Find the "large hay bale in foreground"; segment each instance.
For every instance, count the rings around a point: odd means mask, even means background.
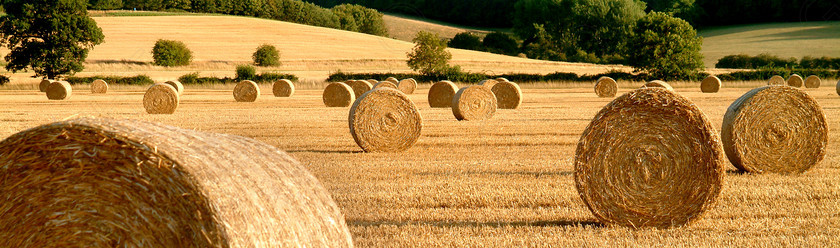
[[[283,151],[254,139],[231,135],[208,133],[140,121],[83,118],[44,125],[18,133],[0,142],[0,191],[0,207],[3,211],[0,221],[0,247],[352,247],[352,240],[340,210],[325,189],[311,173]]]
[[[399,80],[397,78],[393,77],[389,77],[387,78],[383,81],[388,81],[393,83],[395,84],[399,84]]]
[[[500,109],[517,109],[521,105],[522,101],[522,92],[518,84],[512,82],[506,81],[498,81],[491,89],[497,100],[497,107]]]
[[[721,190],[724,173],[723,152],[718,134],[706,116],[689,100],[669,90],[654,87],[637,89],[618,97],[598,112],[582,134],[576,150],[574,175],[577,189],[582,199],[597,218],[604,223],[636,228],[647,227],[665,228],[684,225],[696,220],[714,204]]]
[[[72,93],[72,87],[68,82],[64,81],[54,81],[46,88],[46,94],[49,100],[65,100],[71,97]]]
[[[234,99],[238,102],[255,102],[259,98],[260,94],[260,89],[257,83],[253,81],[249,80],[243,80],[234,87],[233,92]]]
[[[596,81],[594,89],[595,92],[598,97],[614,97],[617,93],[618,88],[617,83],[614,79],[610,77],[602,76]]]
[[[432,85],[429,90],[428,97],[427,98],[431,108],[450,108],[452,105],[454,96],[458,90],[458,87],[452,82],[447,80],[443,80]]]
[[[56,81],[57,80],[46,79],[42,79],[39,84],[39,91],[42,92],[46,92],[47,89],[50,84]]]
[[[336,82],[328,85],[325,89],[322,96],[324,104],[328,107],[347,107],[351,105],[355,100],[355,94],[352,88],[344,83]]]
[[[701,88],[701,92],[706,93],[716,93],[719,91],[722,84],[721,80],[718,77],[711,75],[702,80],[700,88]]]
[[[793,74],[788,78],[787,83],[787,85],[792,87],[796,87],[798,88],[803,86],[804,82],[803,78],[799,75],[797,74]]]
[[[819,163],[825,156],[829,130],[824,112],[816,100],[802,90],[787,86],[766,86],[750,90],[730,105],[724,117],[722,129],[722,138],[727,157],[734,166],[744,171],[759,173],[770,172],[787,174],[804,172]]]
[[[388,88],[377,88],[365,93],[358,99],[354,103],[350,110],[349,121],[350,132],[356,143],[366,152],[398,152],[408,149],[419,139],[422,127],[422,118],[415,104],[410,100],[406,94],[396,89]]]
[[[96,94],[106,94],[109,88],[109,85],[104,80],[100,79],[97,79],[92,82],[90,87],[91,89],[91,93]]]
[[[492,89],[492,88],[495,84],[499,82],[499,81],[492,79],[487,79],[479,82],[478,85],[484,86],[488,88],[488,89]]]
[[[818,76],[814,75],[810,75],[805,79],[805,83],[804,83],[806,88],[819,88],[821,84],[821,80]]]
[[[397,87],[399,90],[406,94],[412,94],[416,90],[417,84],[416,80],[412,78],[407,78],[409,79],[404,79],[398,82]]]
[[[673,91],[674,90],[672,86],[666,82],[661,80],[653,80],[649,82],[648,82],[643,85],[643,87],[650,88],[652,87],[665,88],[665,89]]]
[[[274,96],[277,97],[290,97],[294,94],[295,90],[295,88],[294,83],[290,80],[286,79],[282,79],[277,81],[273,84],[273,86],[272,91]]]
[[[397,85],[389,81],[382,81],[377,83],[372,87],[373,89],[385,87],[389,88],[398,89]]]
[[[768,81],[768,85],[785,85],[786,83],[785,79],[782,77],[778,75],[773,75]]]
[[[462,88],[453,96],[452,111],[457,120],[465,120],[469,121],[474,120],[484,120],[492,118],[497,108],[497,100],[490,88],[479,85],[475,85]]]
[[[370,91],[373,87],[370,83],[364,80],[349,80],[344,83],[351,87],[354,93],[355,98],[358,99],[363,94],[368,91]]]
[[[185,89],[183,85],[180,81],[176,80],[169,80],[164,83],[170,85],[177,90],[175,91],[180,95],[182,95]]]
[[[180,97],[176,89],[169,84],[154,84],[148,89],[144,95],[143,102],[144,107],[147,113],[152,114],[173,114],[179,105]]]

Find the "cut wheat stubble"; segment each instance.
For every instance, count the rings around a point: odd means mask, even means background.
[[[356,143],[366,152],[399,152],[410,148],[420,137],[422,126],[422,118],[415,104],[410,100],[406,94],[396,89],[388,88],[378,88],[367,92],[354,102],[350,110],[349,119],[350,132]]]

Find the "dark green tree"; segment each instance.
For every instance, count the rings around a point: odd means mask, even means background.
[[[514,55],[518,54],[518,50],[519,46],[517,42],[511,35],[504,33],[496,31],[489,34],[484,37],[482,44],[487,51],[494,53],[510,55]]]
[[[440,38],[437,34],[424,31],[420,31],[413,40],[415,47],[407,55],[408,58],[407,63],[410,68],[423,74],[429,74],[440,73],[448,69],[448,62],[451,58],[452,54],[445,50],[447,47],[446,42]]]
[[[652,12],[639,20],[630,39],[626,61],[638,71],[648,72],[652,77],[660,79],[682,79],[687,78],[699,72],[704,67],[701,52],[702,40],[690,24],[683,20],[660,12]]]
[[[123,3],[122,0],[90,0],[89,5],[91,9],[102,10],[108,10],[119,9],[123,7]]]
[[[276,47],[272,45],[266,44],[262,44],[264,45],[259,46],[256,51],[252,54],[252,58],[256,66],[276,66],[280,65],[280,54]]]
[[[358,30],[355,30],[344,28],[345,23],[342,23],[342,29],[347,30],[360,32],[380,36],[387,36],[387,30],[384,23],[383,14],[374,9],[367,8],[359,5],[349,4],[343,4],[335,6],[331,9],[339,18],[339,20],[344,19],[349,23],[345,25],[351,26],[351,22]],[[352,17],[352,22],[348,20]]]
[[[2,5],[7,15],[0,17],[0,30],[2,37],[0,43],[11,51],[5,57],[7,62],[6,69],[14,72],[31,68],[37,76],[45,76],[49,78],[54,78],[59,75],[70,74],[83,70],[83,64],[88,54],[90,48],[103,42],[104,36],[94,20],[87,15],[87,1],[83,0],[4,0]]]
[[[192,58],[192,53],[182,41],[166,40],[161,39],[155,42],[152,52],[155,66],[156,65],[169,67],[176,66],[190,65]]]
[[[479,51],[483,50],[482,41],[480,37],[472,33],[467,31],[467,32],[458,33],[448,42],[448,46],[454,48],[464,49],[471,50],[475,50]]]

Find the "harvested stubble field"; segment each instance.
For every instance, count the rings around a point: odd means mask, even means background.
[[[522,106],[515,110],[498,110],[493,118],[487,121],[457,122],[449,109],[430,109],[426,100],[429,84],[423,84],[410,97],[417,105],[424,121],[422,136],[413,147],[402,153],[362,153],[348,131],[348,108],[325,108],[322,102],[320,89],[300,89],[292,98],[274,98],[268,85],[262,85],[262,95],[256,103],[235,103],[230,89],[187,87],[175,115],[147,115],[142,107],[143,87],[117,87],[105,95],[93,95],[85,88],[74,89],[74,95],[67,101],[50,101],[36,90],[0,90],[0,101],[11,107],[0,110],[0,139],[28,128],[73,116],[100,116],[148,120],[181,127],[251,137],[287,151],[318,177],[342,209],[358,247],[522,247],[622,247],[645,246],[716,247],[840,246],[840,148],[835,141],[840,140],[840,99],[833,89],[834,80],[825,82],[823,88],[806,90],[824,107],[831,131],[826,159],[812,170],[800,175],[762,175],[740,174],[730,164],[719,202],[698,221],[686,227],[663,230],[649,229],[638,230],[600,225],[579,198],[573,179],[573,156],[581,133],[594,115],[612,99],[596,97],[590,85],[570,86],[548,83],[522,85],[524,98]],[[697,83],[675,83],[676,91],[690,99],[707,115],[719,131],[727,107],[735,99],[762,82],[747,82],[732,88],[727,82],[718,94],[701,94]],[[619,82],[619,95],[641,83]]]

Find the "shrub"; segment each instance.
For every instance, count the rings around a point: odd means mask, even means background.
[[[281,65],[280,60],[280,54],[278,50],[273,45],[265,44],[260,46],[259,46],[252,56],[255,65],[260,66],[277,66]]]
[[[745,54],[731,55],[726,56],[718,60],[714,67],[718,68],[752,69],[765,68],[774,68],[778,67],[783,68],[790,68],[796,66],[797,62],[795,58],[784,59],[770,54],[763,53],[753,57]]]
[[[511,35],[497,31],[489,34],[483,39],[482,45],[489,51],[494,53],[510,55],[514,55],[518,54],[518,43]]]
[[[173,66],[182,66],[190,64],[192,57],[192,53],[183,42],[179,41],[159,39],[155,44],[152,51],[155,65],[170,67]]]
[[[246,80],[254,80],[256,77],[256,68],[250,65],[240,65],[236,67],[236,79],[237,81]]]
[[[835,58],[825,57],[818,58],[806,56],[800,60],[799,64],[800,68],[811,69],[840,69],[840,58]]]
[[[480,37],[470,32],[463,32],[455,35],[448,43],[448,47],[463,49],[480,51],[483,49],[482,42]]]
[[[702,43],[702,37],[697,36],[696,32],[687,22],[664,13],[652,12],[638,21],[629,40],[626,59],[629,65],[634,67],[638,71],[645,71],[655,78],[664,80],[688,78],[698,74],[700,70],[704,67],[700,51]]]
[[[154,80],[152,80],[149,76],[145,75],[139,75],[135,76],[126,77],[120,76],[101,76],[79,77],[72,76],[66,78],[66,81],[71,84],[91,84],[94,80],[101,79],[105,81],[109,84],[132,85],[145,85],[154,84]]]

